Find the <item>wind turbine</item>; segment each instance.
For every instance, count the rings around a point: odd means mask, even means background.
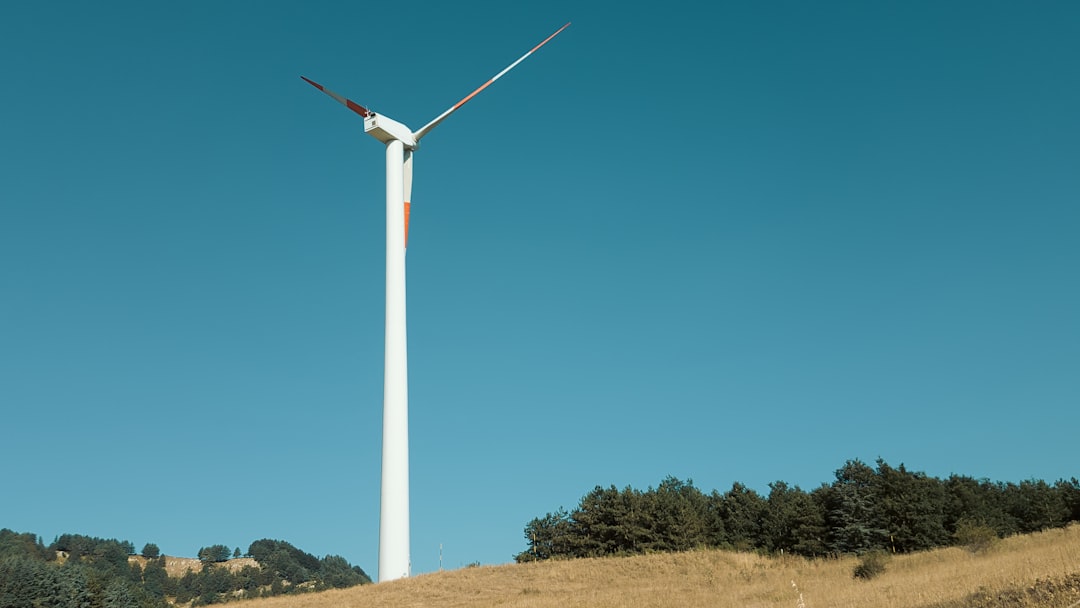
[[[409,514],[408,425],[405,273],[405,255],[407,243],[412,179],[412,156],[422,138],[453,113],[569,26],[567,23],[500,72],[417,131],[384,115],[377,114],[305,77],[301,78],[364,118],[365,131],[386,145],[386,263],[385,340],[382,466],[379,559],[378,580],[382,582],[409,576],[411,571]]]

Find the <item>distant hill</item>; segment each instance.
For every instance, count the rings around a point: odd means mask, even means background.
[[[1009,538],[980,552],[954,547],[894,556],[886,561],[885,571],[868,581],[852,576],[861,558],[765,557],[754,553],[708,550],[626,557],[555,560],[491,567],[478,567],[423,575],[391,582],[297,596],[249,600],[243,608],[342,608],[439,606],[445,608],[524,607],[533,608],[649,606],[655,608],[859,608],[882,606],[897,608],[1067,608],[1080,602],[1080,525],[1073,526]]]
[[[320,558],[305,552],[285,541],[270,539],[255,540],[248,548],[249,557],[228,559],[229,549],[221,544],[199,549],[200,559],[162,556],[156,544],[147,543],[141,555],[135,555],[133,544],[127,541],[63,533],[48,546],[34,533],[14,531],[0,528],[0,608],[171,608],[175,606],[197,607],[249,598],[310,593],[333,588],[340,589],[372,582],[360,567],[351,565],[341,556],[327,555]]]

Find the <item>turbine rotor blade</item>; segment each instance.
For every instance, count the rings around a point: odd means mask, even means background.
[[[403,170],[404,228],[404,242],[407,249],[408,239],[411,195],[413,175],[413,152],[407,149],[404,151]]]
[[[548,37],[471,93],[452,106],[437,117],[414,133],[414,137],[418,141],[440,123],[470,100],[480,92],[489,86],[560,33],[570,25],[569,22]]]
[[[348,99],[341,95],[331,91],[319,84],[301,75],[302,79],[347,107],[362,117],[366,117],[372,113],[369,110],[362,106]]]

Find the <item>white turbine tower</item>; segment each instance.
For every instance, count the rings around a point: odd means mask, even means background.
[[[364,118],[365,131],[386,145],[386,271],[385,350],[381,503],[378,580],[382,582],[410,576],[411,567],[409,551],[410,542],[409,519],[407,358],[406,341],[405,252],[407,243],[412,177],[412,154],[419,146],[420,140],[446,118],[570,25],[568,23],[461,100],[415,132],[403,124],[376,113],[304,77],[303,79]]]

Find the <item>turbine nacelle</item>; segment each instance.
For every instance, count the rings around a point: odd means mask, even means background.
[[[418,148],[419,144],[412,131],[407,126],[388,117],[370,111],[364,118],[365,133],[370,134],[384,144],[394,140],[401,141],[407,150],[414,150]]]

